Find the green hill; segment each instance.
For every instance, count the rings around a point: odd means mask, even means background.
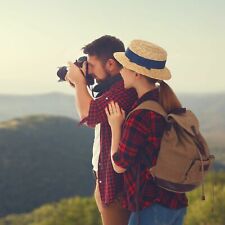
[[[77,127],[77,121],[67,118],[42,115],[20,118],[0,123],[0,213],[0,217],[10,213],[20,213],[28,211],[45,203],[55,201],[62,198],[76,195],[83,196],[87,196],[93,194],[93,180],[91,162],[93,135],[93,130],[86,127]]]
[[[95,201],[93,197],[73,197],[62,199],[57,202],[45,204],[38,208],[28,213],[24,213],[19,215],[13,214],[0,219],[0,225],[100,225],[101,223],[99,213],[97,209]],[[225,205],[224,197],[225,195],[225,172],[217,172],[216,174],[210,173],[207,177],[205,185],[206,197],[205,201],[200,200],[201,192],[201,186],[192,192],[188,193],[189,205],[186,217],[185,218],[185,225],[224,225],[225,217],[224,211]],[[215,192],[214,197],[215,200],[213,205],[212,196],[212,186],[213,180],[215,181],[214,192]],[[212,211],[212,207],[214,207],[214,211]]]

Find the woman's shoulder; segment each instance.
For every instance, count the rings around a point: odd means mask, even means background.
[[[150,127],[152,123],[155,123],[160,122],[160,123],[165,119],[161,115],[151,110],[147,109],[137,109],[129,114],[125,121],[124,126],[130,126],[128,127],[135,126]]]
[[[129,120],[135,120],[140,121],[140,119],[145,119],[149,121],[150,120],[159,119],[164,120],[164,117],[160,114],[152,110],[146,109],[138,109],[134,111],[129,115],[130,116],[126,119]]]
[[[134,111],[133,111],[126,120],[124,124],[124,127],[129,127],[129,128],[133,127],[142,129],[147,131],[147,130],[151,129],[151,131],[153,127],[158,130],[158,128],[164,128],[165,124],[165,118],[161,115],[158,113],[148,109],[138,109]]]
[[[127,120],[128,121],[135,120],[139,121],[141,118],[144,119],[148,117],[149,112],[148,111],[150,110],[144,109],[137,109],[135,110],[128,115]]]

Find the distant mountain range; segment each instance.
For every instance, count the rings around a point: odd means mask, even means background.
[[[60,116],[65,116],[74,119],[80,119],[76,110],[74,96],[55,92],[53,93],[44,94],[38,95],[4,95],[0,94],[0,121],[3,121],[16,118],[17,117],[26,116],[34,114],[44,114]],[[211,146],[215,148],[215,147],[220,148],[225,146],[225,91],[224,93],[210,94],[177,94],[179,98],[185,107],[190,108],[198,117],[200,121],[201,130],[210,142]]]
[[[74,96],[61,93],[47,93],[49,94],[31,95],[6,95],[0,94],[0,121],[4,121],[18,117],[28,116],[34,114],[46,114],[60,116],[64,116],[75,119],[78,119],[79,117],[75,107],[74,101]]]

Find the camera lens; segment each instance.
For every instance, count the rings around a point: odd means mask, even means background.
[[[57,76],[61,79],[59,79],[59,83],[61,81],[65,81],[65,77],[67,73],[67,67],[65,66],[62,67],[61,66],[57,72]]]

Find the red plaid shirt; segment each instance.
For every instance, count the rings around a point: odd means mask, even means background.
[[[112,165],[111,158],[111,128],[108,122],[107,116],[105,113],[105,108],[111,100],[116,101],[125,111],[127,113],[129,112],[132,106],[137,99],[137,94],[135,88],[129,89],[124,89],[124,83],[122,76],[121,79],[115,83],[104,93],[99,97],[91,101],[90,106],[89,112],[89,116],[80,121],[80,125],[86,122],[89,127],[95,127],[96,124],[100,123],[100,151],[98,167],[98,177],[99,187],[101,198],[103,203],[108,204],[114,200],[118,193],[122,192],[123,188],[123,175],[115,172]]]
[[[138,198],[140,210],[149,206],[156,202],[161,203],[161,204],[170,208],[178,208],[187,206],[188,200],[184,193],[176,193],[168,191],[159,187],[154,184],[152,175],[150,173],[148,168],[155,165],[159,151],[161,138],[165,127],[165,120],[161,115],[150,110],[144,109],[138,109],[132,113],[123,125],[123,129],[118,151],[113,156],[114,164],[127,169],[124,173],[124,191],[123,195],[122,206],[129,209],[131,211],[136,211],[136,184],[137,166],[138,158],[140,158],[140,175],[139,198]],[[146,93],[134,103],[132,109],[134,108],[142,102],[148,99],[158,101],[159,93],[157,88]],[[143,157],[148,157],[148,161],[144,160]],[[140,154],[143,150],[145,154]]]

